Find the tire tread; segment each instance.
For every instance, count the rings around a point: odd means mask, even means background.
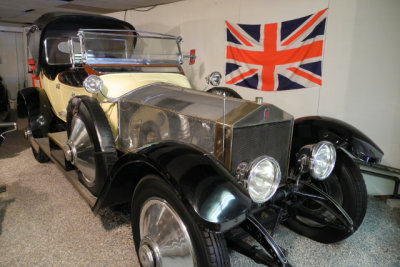
[[[39,151],[37,152],[36,153],[33,147],[31,147],[31,149],[35,159],[40,163],[45,163],[50,161],[50,159],[39,147]]]
[[[203,237],[208,247],[209,254],[211,266],[230,266],[229,261],[225,260],[229,257],[228,252],[225,240],[222,234],[204,231],[203,232]]]

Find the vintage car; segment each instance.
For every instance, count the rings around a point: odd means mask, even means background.
[[[366,186],[353,157],[368,162],[379,162],[384,154],[368,137],[353,127],[339,120],[316,116],[297,119],[274,105],[248,101],[228,96],[229,90],[216,88],[223,96],[192,89],[181,66],[185,58],[180,49],[181,38],[170,35],[136,31],[130,24],[113,18],[93,15],[51,13],[41,16],[28,33],[29,46],[35,65],[35,75],[40,76],[40,86],[20,90],[18,98],[18,114],[28,117],[29,125],[25,132],[35,157],[40,163],[50,159],[63,168],[64,172],[95,212],[104,207],[126,204],[130,205],[133,236],[136,250],[142,266],[230,266],[228,247],[265,265],[278,266],[289,265],[284,250],[271,238],[276,227],[280,222],[300,234],[323,243],[337,242],[350,236],[362,223],[367,207]]]

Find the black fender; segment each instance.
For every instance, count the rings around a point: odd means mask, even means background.
[[[173,188],[188,210],[197,220],[201,228],[221,232],[230,229],[245,220],[247,212],[250,208],[251,201],[244,188],[240,186],[230,172],[213,157],[191,145],[168,141],[153,144],[133,153],[127,153],[118,160],[111,171],[111,175],[105,185],[94,207],[95,212],[102,207],[129,202],[131,198],[136,185],[142,177],[148,174],[154,174],[160,177]]]
[[[314,116],[312,117],[306,117],[295,119],[294,126],[292,143],[291,164],[293,164],[295,160],[295,155],[303,145],[316,143],[323,140],[330,141],[338,148],[342,148],[355,157],[363,161],[371,163],[379,163],[383,156],[383,152],[372,140],[359,130],[351,125],[339,120],[327,117]]]
[[[49,131],[54,117],[49,100],[46,94],[42,89],[34,87],[30,87],[22,89],[18,92],[17,101],[17,105],[18,116],[21,118],[28,117],[28,122],[34,138],[38,138],[45,137]]]

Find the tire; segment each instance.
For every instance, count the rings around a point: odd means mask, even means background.
[[[80,180],[94,196],[99,196],[110,170],[117,159],[117,154],[111,129],[104,113],[96,99],[86,96],[79,96],[71,99],[67,108],[67,128],[68,144],[72,151],[77,151],[73,157],[72,163],[78,168]]]
[[[31,148],[34,158],[40,163],[45,163],[51,160],[50,159],[39,147],[39,150],[36,152],[34,148],[33,148],[31,144]]]
[[[34,158],[40,163],[44,163],[50,161],[50,160],[44,152],[39,147],[35,148],[32,144],[31,138],[42,138],[47,137],[47,133],[51,130],[51,127],[53,123],[53,116],[50,109],[50,105],[48,99],[41,98],[39,93],[35,87],[28,87],[23,89],[18,92],[17,101],[18,104],[17,107],[18,118],[26,118],[27,122],[27,126],[25,130],[25,137],[30,143],[31,148]],[[43,108],[47,105],[47,109]],[[43,103],[43,99],[45,102]]]
[[[159,177],[152,175],[148,175],[141,180],[135,189],[132,200],[131,207],[131,217],[133,237],[137,253],[142,267],[149,258],[145,256],[145,252],[150,250],[152,257],[159,258],[163,266],[172,266],[172,262],[179,266],[193,266],[195,261],[197,266],[230,266],[227,246],[223,235],[219,233],[209,232],[201,230],[194,219],[187,210],[172,188]],[[176,243],[180,244],[181,249],[174,248],[172,255],[170,245]],[[169,254],[164,253],[169,246]]]
[[[358,166],[354,163],[350,157],[345,154],[346,153],[338,149],[336,163],[332,174],[325,180],[321,182],[313,181],[314,184],[330,195],[339,203],[352,219],[354,224],[354,232],[358,229],[364,218],[367,207],[367,193],[366,186]],[[354,233],[343,231],[326,226],[315,224],[298,217],[287,220],[286,225],[291,229],[300,234],[322,243],[333,243],[345,239]],[[312,207],[317,211],[318,207]]]
[[[231,97],[235,98],[242,99],[242,98],[237,92],[230,88],[224,87],[214,87],[210,89],[206,91],[207,92],[222,96],[224,92],[227,97]]]
[[[30,125],[30,120],[28,116],[28,126],[26,130],[24,131],[31,133],[32,136],[27,137],[29,140],[32,152],[33,155],[36,161],[40,163],[45,163],[50,161],[50,159],[38,146],[38,150],[37,150],[33,147],[31,142],[31,138],[35,138],[32,134],[32,132],[29,125]]]

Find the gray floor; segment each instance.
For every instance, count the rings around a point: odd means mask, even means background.
[[[113,210],[103,210],[101,215],[94,216],[89,207],[55,165],[51,163],[40,164],[35,161],[27,144],[22,138],[22,130],[8,135],[0,150],[0,184],[7,185],[7,191],[0,194],[0,266],[139,266],[134,250],[129,221],[126,213]],[[400,266],[400,209],[392,209],[382,200],[370,197],[366,218],[358,231],[348,239],[338,244],[323,245],[297,235],[280,226],[275,237],[278,244],[287,249],[289,261],[295,266]],[[257,266],[254,262],[232,252],[231,259],[232,266]]]

